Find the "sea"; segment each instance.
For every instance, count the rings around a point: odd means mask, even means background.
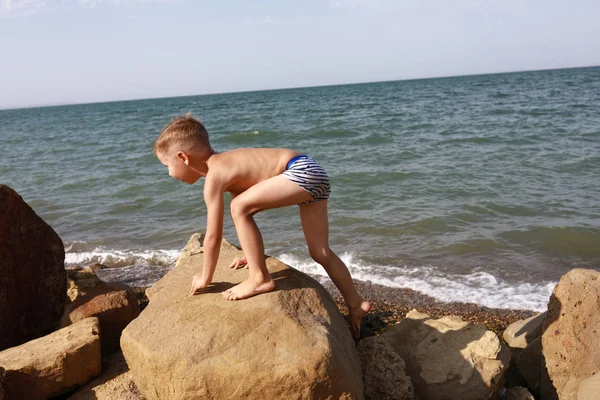
[[[152,152],[153,142],[164,125],[176,116],[191,112],[207,126],[213,147],[219,152],[248,147],[286,147],[310,155],[325,167],[333,184],[328,206],[331,248],[345,261],[354,279],[397,288],[409,288],[443,301],[473,302],[486,307],[544,310],[555,284],[570,268],[600,269],[600,67],[581,68],[370,83],[31,108],[0,110],[0,183],[11,186],[59,234],[65,245],[67,268],[100,263],[112,268],[97,271],[102,279],[149,287],[171,269],[192,233],[205,230],[206,218],[202,180],[191,186],[172,179]],[[256,220],[264,238],[266,253],[326,282],[325,270],[309,258],[296,206],[257,213]],[[224,239],[239,243],[227,207],[231,199],[227,194]]]

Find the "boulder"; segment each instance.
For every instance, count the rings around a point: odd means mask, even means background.
[[[419,313],[413,310],[407,314],[406,318],[382,335],[407,364],[407,373],[411,376],[418,399],[455,399],[468,400],[495,399],[500,396],[505,374],[510,360],[510,351],[495,334],[483,326],[466,322],[455,316],[448,316],[438,319],[434,319],[425,314]]]
[[[531,342],[521,353],[516,363],[518,372],[521,377],[524,381],[531,393],[538,397],[540,396],[540,376],[542,368],[542,363],[541,356],[542,352],[541,343],[541,337],[539,337]]]
[[[136,384],[146,399],[198,399],[255,398],[274,399],[309,398],[363,399],[362,379],[359,359],[349,329],[328,292],[315,280],[273,258],[267,258],[267,265],[278,287],[275,291],[238,301],[227,301],[221,296],[222,291],[247,278],[248,270],[234,270],[227,267],[233,258],[243,253],[224,241],[212,284],[201,295],[189,296],[192,275],[201,271],[202,259],[199,236],[194,234],[173,269],[146,292],[150,301],[144,311],[122,332],[121,347]]]
[[[527,389],[522,387],[515,386],[510,388],[506,391],[506,396],[503,398],[506,400],[535,400],[535,398]]]
[[[64,266],[64,246],[62,241],[52,228],[30,208],[16,192],[6,185],[0,185],[0,350],[15,346],[50,333],[60,319],[66,302],[66,274]]]
[[[518,364],[519,360],[526,347],[536,340],[540,343],[538,339],[541,334],[541,325],[547,313],[541,313],[532,316],[526,319],[517,321],[508,326],[503,333],[503,337],[510,349],[511,353],[511,361],[508,373],[506,378],[508,386],[521,386],[526,385],[531,388],[531,384],[535,384],[535,393],[539,393],[539,369],[541,350],[541,346],[538,346],[540,350],[535,354],[536,358],[531,358],[532,353],[530,350],[525,357],[524,364],[531,368],[523,369],[521,374]]]
[[[600,375],[599,371],[593,375],[583,380],[580,385],[578,391],[577,400],[598,400],[600,393]]]
[[[380,337],[370,337],[359,342],[358,349],[363,375],[363,380],[365,400],[410,400],[414,399],[412,382],[405,372],[405,363],[402,359],[393,349],[386,340]]]
[[[0,367],[0,400],[4,400],[3,379],[4,380],[5,375],[5,371],[4,368]]]
[[[7,371],[4,382],[5,400],[31,400],[44,399],[61,394],[88,381],[100,372],[101,366],[99,323],[97,318],[89,318],[55,332],[48,335],[0,352],[0,365]]]
[[[582,380],[588,377],[600,369],[600,312],[600,272],[594,270],[580,269],[573,269],[563,276],[555,288],[549,302],[548,313],[542,328],[542,352],[545,364],[541,377],[541,397],[545,399],[559,399],[563,400],[576,399],[579,386]]]
[[[546,313],[540,313],[526,319],[517,321],[508,326],[506,330],[503,333],[503,338],[511,349],[525,349],[530,343],[541,335],[541,331],[542,323],[546,316]]]
[[[68,271],[68,293],[70,301],[61,320],[61,326],[64,327],[88,317],[96,317],[100,320],[101,332],[102,355],[107,355],[119,351],[120,347],[119,343],[122,330],[135,318],[139,315],[140,311],[136,296],[132,289],[125,285],[116,283],[107,283],[100,280],[91,268],[81,268]]]
[[[81,388],[67,399],[70,400],[145,400],[134,383],[122,353],[119,352],[105,358],[103,362],[106,366],[98,377]]]

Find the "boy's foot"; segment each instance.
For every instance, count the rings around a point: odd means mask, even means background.
[[[226,291],[222,292],[223,297],[227,300],[239,300],[251,297],[258,294],[269,292],[275,289],[275,284],[273,280],[260,284],[258,284],[249,278],[239,284]]]
[[[369,312],[371,308],[371,304],[367,301],[363,300],[359,306],[354,308],[349,308],[349,315],[348,315],[350,322],[350,327],[352,335],[355,339],[359,339],[360,335],[360,329],[361,319]]]

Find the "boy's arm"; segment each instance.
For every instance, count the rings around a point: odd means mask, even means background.
[[[212,280],[213,276],[218,260],[222,238],[224,211],[224,193],[219,181],[207,177],[204,188],[204,198],[207,208],[207,224],[205,236],[203,244],[204,261],[201,276],[207,286]]]

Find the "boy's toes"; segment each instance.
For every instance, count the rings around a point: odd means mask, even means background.
[[[236,300],[238,299],[236,295],[230,290],[225,290],[227,291],[222,292],[222,295],[224,299],[229,300]]]

